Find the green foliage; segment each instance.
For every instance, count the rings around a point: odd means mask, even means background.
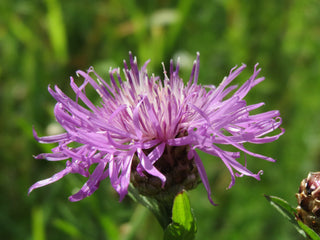
[[[296,219],[296,209],[292,207],[289,203],[282,199],[278,197],[265,195],[266,198],[272,206],[276,208],[281,214],[291,222],[299,233],[306,238],[314,240],[320,240],[320,236],[310,228],[301,221]]]
[[[191,240],[195,239],[195,235],[197,230],[196,223],[190,204],[189,199],[185,191],[177,195],[174,201],[172,212],[172,221],[165,230],[164,235],[164,240]]]
[[[45,229],[44,224],[43,209],[40,207],[34,207],[32,210],[32,231],[33,239],[36,240],[44,240],[45,238]]]
[[[152,212],[157,219],[163,229],[164,229],[170,224],[171,220],[172,203],[170,202],[160,202],[153,198],[142,195],[130,184],[129,186],[128,193],[131,198],[136,202],[139,204],[141,204]]]
[[[72,94],[69,84],[69,75],[75,76],[76,69],[86,70],[92,65],[106,80],[108,68],[122,66],[122,59],[128,59],[128,52],[132,51],[141,63],[151,58],[149,73],[162,74],[161,62],[168,63],[170,58],[181,56],[182,77],[186,80],[197,51],[201,53],[200,83],[217,85],[235,64],[247,63],[248,68],[236,82],[240,83],[250,75],[254,64],[259,62],[266,80],[254,88],[247,97],[247,102],[251,104],[263,101],[267,104],[262,110],[280,109],[286,134],[276,142],[264,145],[248,146],[250,150],[277,158],[276,164],[246,156],[248,167],[254,172],[264,169],[261,182],[246,177],[238,178],[233,188],[225,191],[231,180],[228,172],[219,159],[201,154],[213,191],[213,197],[219,205],[215,208],[208,202],[203,185],[188,193],[198,224],[197,239],[248,240],[252,239],[299,240],[302,236],[296,233],[289,222],[263,204],[263,193],[281,195],[293,203],[300,181],[310,171],[319,171],[320,141],[320,54],[320,2],[316,0],[301,1],[295,0],[244,1],[236,0],[225,1],[217,0],[194,1],[190,0],[161,1],[129,0],[90,1],[32,0],[0,0],[0,146],[1,160],[0,185],[2,196],[0,200],[0,239],[123,239],[127,238],[158,240],[163,238],[161,227],[153,216],[127,198],[120,204],[108,181],[103,182],[94,195],[78,203],[69,203],[67,197],[82,186],[85,180],[80,176],[68,176],[59,182],[38,190],[27,196],[28,187],[36,181],[50,176],[64,167],[64,163],[55,163],[32,159],[32,155],[50,151],[53,145],[37,144],[32,135],[32,125],[41,136],[57,130],[53,114],[54,101],[47,91],[47,85],[58,85],[68,94]],[[100,102],[94,94],[93,101]]]
[[[266,198],[273,207],[277,209],[280,213],[292,223],[299,233],[305,237],[306,237],[306,233],[300,228],[297,220],[296,219],[296,213],[297,213],[296,209],[292,207],[289,203],[282,199],[278,197],[265,195]]]
[[[309,239],[316,240],[320,240],[320,236],[310,228],[301,221],[298,221],[298,224],[304,232],[308,235]]]

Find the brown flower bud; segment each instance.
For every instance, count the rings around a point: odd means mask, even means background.
[[[319,234],[320,232],[320,172],[310,172],[307,178],[302,180],[301,185],[300,183],[299,191],[296,195],[298,201],[297,212],[297,219],[300,220]]]
[[[155,164],[154,164],[159,171],[166,176],[166,182],[164,188],[161,187],[161,180],[157,177],[151,175],[143,171],[143,177],[135,170],[139,162],[137,157],[134,158],[132,166],[131,181],[134,187],[138,190],[140,194],[150,197],[154,198],[160,201],[171,201],[177,194],[183,190],[190,190],[195,188],[198,184],[200,180],[199,174],[197,168],[195,164],[194,159],[189,160],[187,156],[189,148],[189,146],[166,146],[164,153]],[[145,153],[148,154],[149,152],[145,150]]]

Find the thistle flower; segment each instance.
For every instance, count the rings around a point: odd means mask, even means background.
[[[212,155],[222,160],[231,174],[231,181],[229,188],[235,183],[235,177],[246,175],[260,180],[261,171],[254,173],[237,161],[241,153],[270,161],[274,159],[249,151],[242,144],[247,142],[257,144],[271,142],[277,139],[284,133],[283,129],[273,136],[265,136],[281,126],[281,119],[277,110],[252,115],[249,113],[265,104],[263,103],[248,105],[244,99],[251,88],[263,81],[263,77],[257,78],[260,71],[256,65],[252,75],[239,89],[236,85],[228,86],[247,66],[234,67],[217,88],[213,85],[205,86],[198,84],[199,66],[199,52],[194,63],[190,78],[186,85],[179,76],[179,63],[175,68],[171,60],[169,77],[164,67],[164,80],[154,75],[148,75],[147,70],[148,60],[139,70],[136,58],[130,53],[130,67],[124,60],[124,79],[119,69],[109,70],[110,84],[104,81],[91,67],[87,72],[77,71],[77,75],[85,79],[79,87],[71,76],[70,85],[76,95],[75,101],[68,97],[56,86],[52,90],[49,85],[49,92],[57,101],[54,111],[57,121],[65,129],[65,133],[52,136],[38,137],[34,130],[34,136],[41,143],[55,143],[59,145],[52,149],[52,153],[44,153],[34,157],[38,159],[45,159],[49,161],[67,160],[66,168],[47,179],[39,181],[30,187],[29,193],[35,189],[52,183],[71,173],[78,173],[88,178],[80,191],[69,198],[70,201],[78,201],[92,194],[98,187],[102,180],[109,178],[113,188],[120,194],[120,201],[126,196],[130,182],[144,195],[153,195],[152,191],[177,191],[194,188],[200,179],[206,188],[210,202],[214,204],[211,197],[211,191],[205,169],[196,149]],[[92,86],[100,96],[101,102],[96,106],[86,95],[85,89],[88,85]],[[236,148],[235,152],[224,150],[222,145],[230,145]],[[95,165],[93,172],[88,172],[91,165]],[[78,147],[69,146],[74,142],[78,143]],[[80,100],[86,105],[80,104]]]

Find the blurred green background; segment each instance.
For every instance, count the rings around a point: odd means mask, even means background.
[[[261,182],[247,177],[238,178],[234,187],[226,191],[231,176],[219,159],[202,155],[213,191],[213,199],[219,206],[211,206],[202,185],[188,194],[198,222],[197,239],[241,240],[256,239],[302,239],[288,221],[272,208],[264,198],[263,194],[276,195],[288,200],[292,205],[296,205],[295,194],[302,179],[306,177],[308,172],[320,170],[320,0],[270,0],[266,1],[246,0],[201,0],[159,1],[136,0],[83,1],[39,0],[0,0],[0,139],[1,166],[0,171],[0,239],[15,239],[51,240],[60,239],[163,239],[160,226],[148,211],[127,198],[121,203],[108,181],[104,181],[92,196],[76,203],[69,202],[67,197],[82,186],[86,179],[71,174],[55,184],[37,190],[27,197],[28,187],[36,181],[49,177],[65,165],[35,159],[31,156],[51,150],[52,146],[38,144],[32,137],[32,125],[41,136],[49,134],[56,129],[53,111],[55,102],[47,91],[47,86],[56,84],[69,94],[69,76],[79,69],[85,70],[92,66],[106,79],[109,67],[122,66],[122,60],[127,59],[130,49],[141,64],[150,57],[149,71],[162,75],[162,63],[181,56],[182,76],[187,80],[197,51],[201,52],[200,83],[217,85],[235,64],[247,63],[248,67],[236,81],[243,82],[251,73],[255,63],[259,62],[266,80],[251,91],[247,98],[249,103],[266,102],[262,110],[280,109],[286,133],[277,142],[256,146],[248,146],[251,150],[276,158],[278,162],[272,163],[248,157],[248,166],[252,171],[264,170]]]

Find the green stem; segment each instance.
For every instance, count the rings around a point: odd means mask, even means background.
[[[142,195],[130,184],[128,189],[128,193],[131,198],[135,201],[138,202],[150,210],[155,216],[163,229],[165,230],[167,227],[172,221],[171,216],[172,218],[172,214],[173,198],[172,201],[160,201],[154,198],[148,197]]]

